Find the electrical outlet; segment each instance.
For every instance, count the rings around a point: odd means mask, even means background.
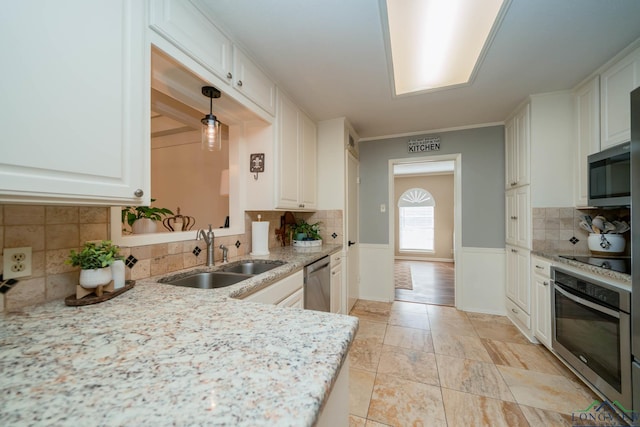
[[[3,279],[8,279],[13,278],[30,276],[32,273],[32,247],[22,247],[20,248],[5,248],[3,256]]]

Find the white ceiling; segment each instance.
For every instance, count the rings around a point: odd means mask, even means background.
[[[201,0],[215,22],[243,47],[310,116],[317,121],[343,116],[347,117],[361,137],[368,138],[496,122],[500,122],[529,94],[571,89],[601,65],[640,36],[640,0],[513,0],[473,83],[469,86],[417,95],[394,97],[383,36],[379,3],[375,0]]]

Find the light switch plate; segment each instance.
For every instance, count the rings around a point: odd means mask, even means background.
[[[32,247],[22,247],[20,248],[4,248],[3,259],[3,279],[5,280],[15,278],[30,276],[32,273]]]

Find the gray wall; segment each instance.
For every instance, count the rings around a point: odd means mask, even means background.
[[[371,244],[389,244],[389,209],[394,203],[388,200],[388,159],[408,159],[433,155],[454,154],[461,153],[462,157],[462,246],[467,247],[504,248],[505,230],[504,169],[505,165],[504,142],[504,126],[488,127],[446,132],[425,134],[424,136],[439,136],[441,140],[441,151],[422,153],[408,153],[407,142],[422,136],[400,137],[380,140],[360,142],[360,214],[359,221],[361,242]],[[380,212],[380,204],[384,204],[388,207],[385,213]]]

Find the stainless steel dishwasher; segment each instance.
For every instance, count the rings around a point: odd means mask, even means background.
[[[312,310],[330,312],[330,258],[326,256],[311,264],[307,265],[304,269],[304,308]]]

